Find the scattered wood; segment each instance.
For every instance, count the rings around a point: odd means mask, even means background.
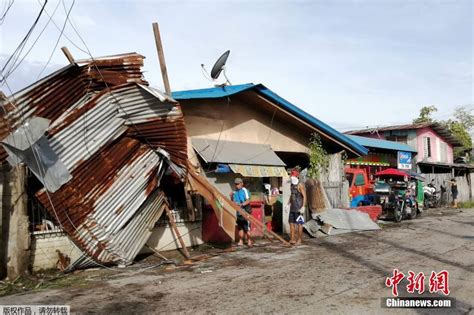
[[[58,255],[58,261],[56,265],[57,269],[61,271],[64,271],[70,264],[71,260],[68,256],[63,254],[60,250],[56,250],[56,251]]]

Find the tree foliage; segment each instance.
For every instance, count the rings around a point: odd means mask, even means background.
[[[458,156],[464,155],[464,152],[472,150],[472,138],[470,134],[474,128],[474,117],[473,110],[467,107],[460,107],[455,110],[453,119],[450,119],[445,122],[448,128],[455,137],[462,143],[462,148],[455,148],[455,155]]]
[[[320,136],[316,133],[313,133],[311,137],[309,145],[310,153],[310,159],[309,163],[308,176],[314,179],[318,179],[320,175],[322,170],[326,170],[329,165],[329,156],[327,152],[324,148],[322,144]]]
[[[432,113],[437,112],[437,108],[433,105],[429,106],[425,106],[420,109],[420,112],[419,117],[413,120],[413,123],[429,123],[433,122],[432,116],[431,118]]]

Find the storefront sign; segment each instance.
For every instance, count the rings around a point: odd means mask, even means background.
[[[251,165],[229,164],[230,167],[234,173],[238,173],[245,177],[288,177],[287,173],[284,167],[274,166],[267,166]]]
[[[412,153],[410,152],[398,151],[398,169],[411,169],[412,167]]]

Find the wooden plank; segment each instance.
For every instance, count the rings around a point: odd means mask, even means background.
[[[157,49],[160,66],[163,80],[165,89],[165,93],[169,96],[171,96],[171,91],[169,81],[164,54],[158,23],[157,24],[156,22],[152,24],[154,33],[156,47]]]
[[[221,214],[225,214],[230,215],[233,220],[232,224],[235,228],[235,213],[238,212],[247,220],[256,226],[262,232],[265,237],[269,238],[270,236],[275,238],[284,244],[284,245],[291,246],[287,241],[271,230],[267,230],[264,224],[246,212],[221,193],[204,178],[192,170],[192,166],[190,166],[190,170],[188,174],[191,186],[209,202],[215,211],[221,211]],[[231,235],[231,231],[226,230],[226,233],[233,239],[235,238]],[[220,214],[216,212],[218,219]],[[220,223],[224,225],[225,221]]]
[[[160,253],[158,251],[147,244],[145,244],[145,248],[146,247],[153,251],[157,256],[166,261],[168,261],[168,259]]]
[[[72,55],[66,46],[62,47],[61,49],[66,57],[70,63],[71,64],[75,64],[75,61]]]
[[[176,237],[180,243],[185,256],[188,260],[190,257],[190,256],[186,246],[176,225],[173,214],[172,214],[170,209],[168,205],[166,204],[164,207],[169,219],[170,224],[172,228],[174,231]]]

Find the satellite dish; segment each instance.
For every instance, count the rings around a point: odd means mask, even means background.
[[[228,50],[222,54],[215,63],[211,71],[211,78],[214,80],[216,80],[224,69],[225,65],[230,53],[230,50]]]

